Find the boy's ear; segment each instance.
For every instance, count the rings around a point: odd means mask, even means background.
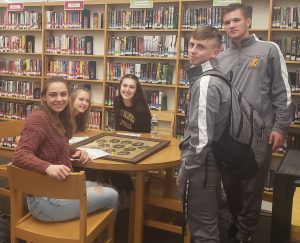
[[[220,48],[215,48],[213,51],[213,53],[212,58],[216,58],[220,51]]]
[[[247,18],[246,21],[247,27],[250,28],[252,23],[252,19],[251,18]]]

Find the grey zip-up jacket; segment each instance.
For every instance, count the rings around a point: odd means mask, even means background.
[[[230,88],[225,81],[217,77],[208,75],[200,78],[198,77],[204,72],[213,69],[218,69],[217,59],[213,59],[200,65],[194,66],[187,70],[187,74],[190,82],[190,98],[189,111],[187,117],[187,121],[184,139],[180,146],[182,157],[182,164],[179,176],[179,180],[184,179],[189,179],[204,162],[207,159],[208,153],[212,153],[210,145],[213,141],[217,141],[220,137],[227,123],[229,116],[231,101],[231,95]]]
[[[231,71],[232,77],[232,83],[243,95],[249,103],[253,105],[266,125],[266,135],[270,134],[271,130],[279,132],[283,135],[285,135],[292,119],[291,106],[291,93],[288,81],[288,74],[284,58],[277,44],[259,40],[254,34],[243,40],[239,49],[232,41],[231,47],[223,51],[218,55],[219,65],[222,71],[229,76]]]

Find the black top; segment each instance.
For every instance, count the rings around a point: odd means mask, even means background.
[[[136,132],[144,132],[149,133],[151,130],[151,114],[149,110],[145,111],[136,111],[134,106],[128,107],[124,106],[126,105],[121,104],[120,108],[119,106],[119,111],[116,110],[116,108],[114,109],[115,113],[115,129],[118,130]]]

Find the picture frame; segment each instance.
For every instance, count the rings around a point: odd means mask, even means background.
[[[164,140],[156,138],[144,137],[138,137],[125,135],[121,134],[111,133],[106,133],[104,132],[91,137],[74,144],[72,146],[77,148],[80,147],[93,148],[97,148],[105,151],[111,154],[100,158],[121,162],[136,164],[140,162],[158,151],[159,151],[166,147],[170,142],[170,140]]]

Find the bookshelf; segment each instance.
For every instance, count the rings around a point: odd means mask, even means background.
[[[91,127],[105,129],[113,118],[112,113],[112,101],[116,93],[120,77],[125,73],[132,72],[140,76],[143,88],[149,97],[149,106],[161,110],[161,106],[156,106],[151,98],[159,96],[167,97],[166,112],[173,112],[175,116],[174,136],[182,137],[185,118],[184,104],[188,90],[188,82],[185,76],[184,69],[188,63],[186,44],[194,28],[202,24],[212,24],[221,29],[220,11],[219,7],[212,7],[212,0],[154,0],[154,9],[130,9],[130,0],[116,0],[104,1],[89,0],[84,2],[85,11],[63,11],[64,2],[24,3],[24,11],[37,13],[37,27],[30,27],[5,25],[0,21],[0,44],[3,37],[25,40],[25,48],[4,49],[0,46],[2,67],[7,61],[11,62],[18,59],[26,61],[36,59],[41,60],[39,73],[34,71],[5,72],[1,67],[0,74],[1,87],[9,87],[10,90],[20,86],[28,87],[25,92],[0,92],[0,104],[1,110],[12,108],[15,103],[31,107],[38,106],[40,90],[46,80],[51,76],[63,76],[74,87],[81,85],[90,85],[92,92],[92,115],[97,122]],[[264,40],[272,40],[297,36],[300,40],[300,27],[296,29],[272,27],[274,7],[286,8],[290,6],[298,6],[296,0],[244,0],[244,4],[252,6],[252,23],[251,32],[255,33]],[[67,72],[69,66],[71,71],[79,66],[87,68],[91,64],[96,66],[93,77],[83,72],[76,73]],[[299,69],[300,61],[286,59],[289,71],[296,73]],[[26,51],[26,35],[28,41],[34,36],[34,51]],[[0,20],[2,20],[7,4],[0,4]],[[300,84],[298,92],[293,92],[294,100],[300,100]],[[297,123],[291,125],[291,130],[298,131]],[[4,116],[0,115],[0,119],[12,119],[11,115]],[[204,14],[204,18],[192,18],[198,14]],[[208,18],[214,14],[217,18]],[[86,17],[86,21],[80,21]],[[20,12],[12,14],[23,14]]]

